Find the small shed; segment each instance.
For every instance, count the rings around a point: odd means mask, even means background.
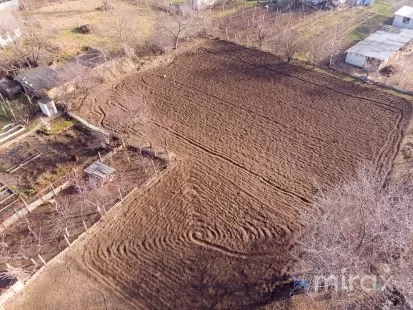
[[[104,182],[111,178],[111,177],[115,172],[116,170],[106,165],[99,161],[95,161],[94,163],[87,167],[84,171],[86,173],[91,177],[95,178],[99,181]]]
[[[393,26],[401,27],[402,28],[413,29],[413,7],[405,6],[403,6],[403,7],[394,13],[395,17],[393,22]]]
[[[386,26],[374,33],[347,50],[346,62],[352,65],[363,68],[372,63],[377,64],[377,69],[379,69],[386,64],[389,58],[413,40],[413,30],[400,28],[391,26]]]
[[[45,97],[38,100],[38,103],[40,107],[42,112],[49,117],[50,117],[57,114],[58,112],[56,106],[54,102],[51,98],[47,97]]]

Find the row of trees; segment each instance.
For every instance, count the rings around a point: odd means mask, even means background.
[[[308,63],[314,67],[326,63],[330,66],[334,63],[337,57],[340,53],[342,44],[345,37],[340,29],[340,25],[331,26],[326,36],[325,32],[325,25],[317,25],[314,23],[306,32],[312,36],[310,40],[304,40],[303,35],[288,22],[287,24],[281,23],[271,24],[267,22],[265,13],[260,16],[255,17],[250,26],[255,33],[248,37],[247,43],[258,45],[259,48],[263,48],[283,57],[288,63],[299,54],[305,58]],[[229,36],[227,31],[227,39],[232,40]]]

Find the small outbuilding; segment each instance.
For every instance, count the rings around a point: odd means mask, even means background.
[[[91,177],[96,179],[101,182],[105,182],[112,177],[116,170],[106,165],[99,161],[96,161],[88,167],[83,171]]]
[[[371,65],[378,69],[382,68],[387,62],[391,56],[392,56],[413,40],[413,30],[400,28],[391,26],[386,26],[374,33],[347,50],[346,62],[352,65],[362,68],[366,68]]]
[[[413,7],[405,6],[403,6],[403,7],[394,13],[395,17],[393,22],[393,26],[401,27],[402,28],[413,29]]]
[[[54,102],[51,98],[47,97],[45,97],[38,100],[38,103],[40,107],[42,112],[49,117],[56,115],[58,112],[58,111]]]

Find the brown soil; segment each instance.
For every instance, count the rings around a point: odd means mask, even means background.
[[[129,149],[121,150],[109,159],[105,163],[116,170],[113,180],[97,187],[88,180],[86,176],[61,192],[53,202],[47,203],[39,207],[4,231],[1,235],[2,246],[7,244],[7,250],[1,247],[3,257],[6,253],[10,256],[9,264],[15,267],[20,266],[33,273],[42,265],[37,255],[40,254],[47,262],[68,246],[63,236],[66,228],[70,243],[85,231],[85,223],[89,228],[97,221],[120,200],[120,194],[123,198],[136,187],[142,184],[155,174],[154,168],[158,172],[165,168],[165,161],[147,156],[142,156],[136,151]],[[56,204],[68,206],[64,214],[59,214],[55,208]],[[7,281],[0,282],[0,290],[7,288]],[[0,262],[0,273],[5,269],[5,265]],[[77,185],[81,184],[83,192],[79,192]],[[34,265],[31,259],[36,260],[38,265]],[[83,189],[84,185],[90,187],[86,190]],[[99,211],[96,206],[100,207]]]
[[[299,222],[300,213],[310,209],[313,196],[319,187],[331,185],[353,175],[360,161],[371,160],[380,170],[389,171],[397,153],[403,130],[410,115],[410,104],[406,101],[378,91],[351,84],[316,72],[281,63],[271,55],[219,41],[212,41],[185,55],[178,57],[171,65],[129,77],[110,87],[105,85],[81,107],[80,113],[107,128],[124,131],[123,120],[131,116],[119,100],[127,92],[141,87],[150,90],[153,97],[149,134],[160,146],[166,136],[170,150],[177,154],[180,161],[124,205],[120,212],[69,253],[65,261],[77,270],[77,277],[89,276],[87,282],[78,282],[83,287],[101,289],[114,309],[201,309],[207,308],[244,309],[263,307],[289,294],[282,276],[292,261],[287,252],[304,223]],[[69,289],[77,286],[74,277],[67,286],[58,285],[59,290],[46,295],[42,294],[60,275],[51,268],[25,289],[25,293],[9,305],[8,309],[44,309],[45,305],[68,309],[75,307],[67,300],[84,300],[85,295]],[[293,306],[286,302],[285,308]]]

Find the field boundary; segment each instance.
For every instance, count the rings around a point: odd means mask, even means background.
[[[92,124],[88,121],[77,115],[69,111],[65,112],[71,117],[75,119],[87,127],[95,131],[101,132],[102,133],[108,136],[111,134],[107,131],[99,127],[97,127]]]
[[[14,213],[11,215],[0,224],[0,232],[3,232],[7,228],[11,226],[21,218],[27,214],[30,213],[43,204],[56,197],[60,192],[66,188],[72,183],[68,180],[58,187],[54,188],[50,191],[33,202],[28,204],[21,198],[15,201],[22,200],[18,211],[16,211],[15,207],[10,206],[15,202],[6,207],[12,207]]]

